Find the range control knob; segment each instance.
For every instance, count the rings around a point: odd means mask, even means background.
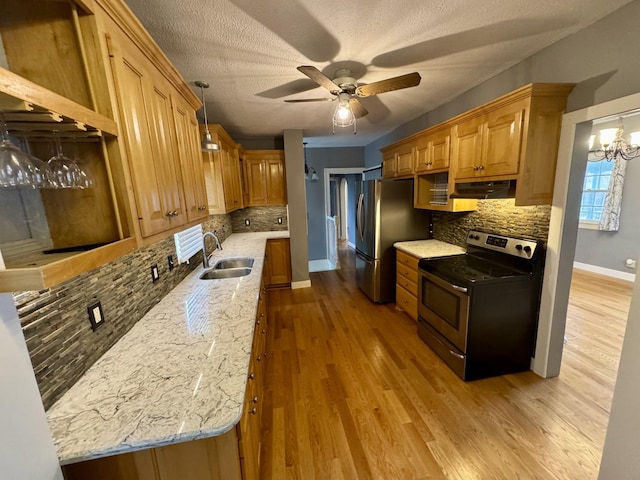
[[[522,251],[523,248],[521,244],[517,244],[516,246],[515,244],[515,247],[518,252]]]
[[[527,245],[523,247],[523,249],[525,253],[528,253],[526,254],[531,255],[531,247]]]

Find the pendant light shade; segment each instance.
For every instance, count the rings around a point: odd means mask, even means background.
[[[212,140],[211,134],[208,128],[207,113],[205,100],[204,95],[204,89],[209,88],[209,84],[207,82],[199,81],[195,81],[195,85],[200,87],[202,99],[205,130],[205,132],[201,141],[201,150],[204,152],[210,152],[219,151],[219,145]]]

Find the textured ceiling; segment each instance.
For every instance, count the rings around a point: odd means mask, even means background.
[[[209,123],[220,123],[236,139],[277,137],[286,129],[302,129],[309,146],[363,146],[407,121],[433,109],[554,42],[592,23],[631,0],[487,0],[483,1],[459,0],[323,0],[125,0],[185,79],[200,96],[194,80],[204,80],[212,85],[205,93]],[[331,119],[336,103],[285,103],[284,99],[330,98],[331,94],[296,70],[298,65],[313,65],[332,79],[338,68],[348,66],[359,83],[369,83],[416,71],[423,77],[419,86],[360,99],[369,114],[358,121],[358,135],[348,128],[331,133]]]

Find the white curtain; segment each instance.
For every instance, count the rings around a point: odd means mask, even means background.
[[[626,166],[626,161],[620,158],[615,158],[613,166],[602,214],[600,218],[599,226],[599,230],[606,231],[619,231],[619,217],[621,209],[622,197]]]

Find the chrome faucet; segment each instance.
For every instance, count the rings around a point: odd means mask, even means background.
[[[204,268],[209,268],[209,259],[213,252],[207,257],[206,250],[206,244],[204,240],[208,235],[212,235],[215,240],[216,245],[216,249],[222,250],[223,249],[219,239],[217,235],[217,231],[215,230],[212,232],[205,232],[203,235],[203,264]]]

